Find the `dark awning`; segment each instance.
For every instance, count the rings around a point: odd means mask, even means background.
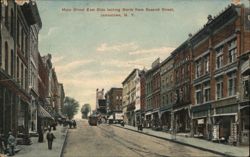
[[[41,118],[48,118],[54,120],[54,119],[44,108],[40,105],[38,105],[38,116]]]

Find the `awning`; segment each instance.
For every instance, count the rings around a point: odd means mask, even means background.
[[[146,112],[145,114],[146,116],[152,114],[151,110],[150,112]]]
[[[55,119],[40,105],[38,105],[38,116],[41,118],[49,118],[53,120]]]

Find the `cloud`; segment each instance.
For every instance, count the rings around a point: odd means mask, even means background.
[[[170,47],[162,47],[158,48],[146,49],[141,49],[134,51],[129,52],[130,55],[150,55],[148,54],[153,55],[158,55],[165,54],[169,54],[176,48]]]
[[[59,73],[65,73],[74,71],[74,70],[82,67],[95,61],[91,59],[88,60],[78,60],[72,61],[67,63],[59,62],[58,63],[56,66],[56,71]]]
[[[106,43],[102,43],[99,47],[97,47],[96,51],[99,52],[118,52],[132,50],[136,50],[138,47],[138,45],[132,42],[132,43],[115,44],[111,45]]]
[[[51,27],[49,28],[47,33],[39,34],[39,40],[40,42],[46,39],[50,39],[50,38],[54,33],[59,32],[59,27]]]

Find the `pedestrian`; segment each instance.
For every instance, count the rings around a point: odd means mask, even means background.
[[[15,155],[15,148],[16,140],[14,136],[13,137],[12,132],[9,132],[8,142],[9,148],[9,156]]]
[[[48,148],[50,150],[52,150],[52,145],[53,141],[55,138],[54,134],[50,131],[52,130],[50,128],[49,131],[47,134]]]

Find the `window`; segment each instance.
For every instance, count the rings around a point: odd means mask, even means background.
[[[28,45],[28,37],[26,35],[25,40],[25,47],[24,51],[25,49],[25,55],[24,53],[25,57],[27,57]]]
[[[19,47],[20,45],[20,28],[19,21],[17,21],[17,41]]]
[[[238,48],[236,48],[229,50],[228,61],[230,63],[231,63],[235,61],[236,61],[237,49]]]
[[[230,74],[228,81],[228,96],[231,96],[236,94],[236,74]]]
[[[205,74],[209,73],[210,70],[209,65],[210,67],[209,63],[210,65],[209,59],[210,59],[208,54],[204,59],[204,70]]]
[[[250,89],[249,86],[249,82],[250,81],[246,80],[244,82],[244,96],[245,98],[249,98]]]
[[[201,104],[202,102],[201,103],[202,98],[201,100],[202,97],[202,93],[200,87],[201,86],[196,87],[195,96],[196,105],[197,104]]]
[[[14,13],[12,8],[11,10],[11,36],[13,36],[14,30]]]
[[[201,61],[197,61],[195,67],[195,72],[196,76],[195,74],[196,78],[199,78],[201,75]]]
[[[8,50],[9,52],[8,48],[8,44],[9,43],[5,42],[5,70],[8,74],[8,63],[9,65],[8,56]]]
[[[14,52],[15,51],[11,50],[11,76],[14,77]]]
[[[24,52],[24,31],[22,29],[21,34],[21,51]]]
[[[19,58],[17,56],[17,66],[16,64],[17,72],[17,79],[20,79],[19,78]],[[19,81],[20,80],[18,80],[18,81]]]
[[[6,5],[5,8],[5,25],[7,29],[9,29],[9,25],[8,20],[9,17],[8,12],[9,12],[8,5]]]
[[[222,67],[223,63],[223,46],[219,48],[216,50],[216,69],[218,69]]]
[[[28,85],[27,87],[28,83],[28,79],[26,79],[28,76],[28,72],[26,67],[25,69],[25,73],[24,76],[25,74],[24,83],[24,89],[27,90],[27,89]]]
[[[222,78],[218,80],[217,79],[216,88],[216,98],[217,100],[223,97],[223,82]]]
[[[22,62],[21,65],[21,87],[23,87],[24,83],[24,79],[22,78],[24,78],[23,74],[24,72],[24,68]]]
[[[228,42],[228,48],[229,50],[236,47],[236,38],[234,38],[234,39]]]
[[[210,85],[208,84],[206,84],[204,88],[204,102],[206,102],[210,101]]]
[[[222,67],[223,56],[221,54],[220,56],[216,57],[216,68],[218,69]]]

